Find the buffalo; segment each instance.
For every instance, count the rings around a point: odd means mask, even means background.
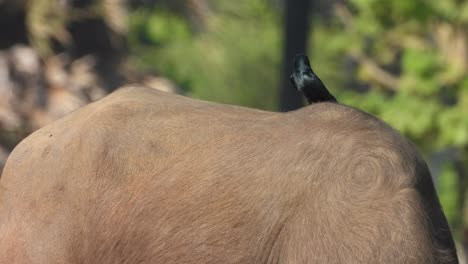
[[[37,131],[21,142],[10,155],[0,180],[0,263],[97,263],[101,264],[126,263],[390,263],[458,263],[452,235],[441,207],[427,166],[414,145],[385,123],[362,111],[336,103],[320,102],[288,113],[277,113],[202,101],[134,85],[129,85],[96,102],[92,103]]]

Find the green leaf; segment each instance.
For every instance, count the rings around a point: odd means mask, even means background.
[[[449,223],[452,227],[456,227],[460,222],[460,217],[457,206],[458,200],[458,195],[459,195],[457,191],[458,187],[458,181],[456,173],[454,167],[452,163],[447,163],[442,166],[442,171],[438,178],[437,190],[442,207],[445,214]]]
[[[410,74],[425,77],[429,76],[435,72],[438,68],[439,64],[439,60],[436,54],[432,52],[425,50],[409,49],[405,49],[402,60],[402,67],[404,72]]]

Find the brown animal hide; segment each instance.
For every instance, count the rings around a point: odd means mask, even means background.
[[[454,244],[426,165],[413,145],[384,123],[367,114],[347,106],[328,103],[318,103],[289,113],[275,113],[205,102],[141,87],[126,87],[37,131],[19,144],[9,158],[0,181],[0,263],[226,263],[457,263]]]

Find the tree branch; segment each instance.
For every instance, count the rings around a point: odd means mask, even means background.
[[[390,73],[384,69],[380,67],[377,63],[365,55],[351,54],[352,58],[356,60],[361,66],[365,70],[370,73],[371,80],[376,82],[382,85],[389,90],[396,91],[400,81],[398,77]]]

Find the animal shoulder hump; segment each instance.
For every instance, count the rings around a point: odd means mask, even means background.
[[[116,127],[120,127],[123,125],[127,125],[129,121],[137,121],[143,119],[150,120],[148,119],[166,118],[170,117],[171,112],[176,112],[183,111],[187,105],[193,104],[190,99],[182,96],[160,91],[150,88],[134,85],[129,85],[121,88],[100,100],[90,104],[77,111],[71,118],[78,120],[89,121],[91,126],[97,126],[102,125]]]

